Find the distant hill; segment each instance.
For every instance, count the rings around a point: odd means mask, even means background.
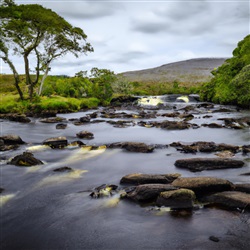
[[[131,71],[120,73],[130,81],[135,82],[155,82],[153,83],[162,82],[171,82],[175,81],[184,82],[195,83],[208,81],[212,76],[211,71],[216,68],[222,65],[227,58],[200,58],[196,59],[193,59],[166,64],[159,67],[142,70],[135,71]]]

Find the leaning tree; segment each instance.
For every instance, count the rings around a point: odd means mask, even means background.
[[[16,86],[21,99],[23,95],[19,86],[19,76],[16,68],[12,60],[13,55],[22,57],[24,61],[24,66],[26,85],[28,86],[30,99],[31,101],[34,93],[34,87],[38,85],[41,73],[44,73],[40,84],[39,93],[41,93],[43,83],[50,69],[52,62],[68,53],[71,53],[77,57],[88,52],[92,52],[93,50],[92,46],[86,42],[87,36],[81,28],[74,27],[55,12],[40,5],[36,4],[17,5],[11,0],[1,1],[0,10],[0,56],[9,66],[13,73],[15,80],[15,86]]]

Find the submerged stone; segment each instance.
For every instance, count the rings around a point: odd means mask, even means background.
[[[5,145],[17,145],[26,143],[20,138],[20,136],[13,134],[9,134],[7,135],[0,136],[0,140],[2,140],[3,141]]]
[[[155,201],[160,193],[165,191],[174,190],[178,188],[171,186],[173,185],[165,184],[142,184],[144,185],[140,185],[133,189],[131,192],[127,193],[127,198],[131,199],[138,202],[150,202]]]
[[[228,208],[229,209],[237,209],[250,210],[250,194],[236,191],[226,191],[224,192],[216,193],[209,196],[204,199],[207,202],[209,202],[215,205],[217,205]]]
[[[142,184],[156,183],[167,184],[172,183],[175,179],[181,176],[181,175],[176,173],[174,174],[150,174],[132,173],[134,174],[130,174],[123,177],[122,178],[120,181],[121,184],[137,184],[135,185]]]
[[[234,189],[234,185],[230,182],[228,180],[212,177],[182,177],[173,181],[172,184],[174,187],[181,188],[189,189],[195,192],[196,195],[202,195],[210,193],[215,192],[229,191]]]
[[[47,145],[54,149],[55,148],[63,148],[67,146],[68,144],[67,138],[63,136],[59,137],[57,137],[49,138],[44,141],[43,140],[43,145]]]
[[[88,131],[80,131],[80,132],[76,134],[78,138],[84,139],[88,139],[89,140],[94,138],[94,137],[93,133],[92,133]]]
[[[18,155],[16,156],[8,162],[8,164],[18,166],[23,166],[27,167],[36,165],[40,165],[44,163],[43,162],[35,158],[33,154],[29,152],[25,152],[21,155]]]
[[[156,201],[157,205],[162,206],[166,206],[174,209],[187,208],[192,208],[196,197],[194,192],[192,190],[186,189],[181,188],[181,189],[162,192],[161,192]]]
[[[176,160],[175,165],[176,167],[189,169],[190,171],[195,172],[206,170],[226,169],[229,168],[240,168],[244,166],[244,162],[240,160],[231,159],[225,158],[189,158],[187,159],[182,159]]]

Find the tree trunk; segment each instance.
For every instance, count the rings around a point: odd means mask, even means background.
[[[39,97],[41,95],[43,88],[44,82],[48,75],[49,69],[49,63],[46,67],[46,69],[42,78],[39,90],[38,95]]]
[[[13,64],[6,55],[6,57],[2,58],[9,66],[13,73],[14,78],[15,82],[14,83],[19,95],[21,100],[24,100],[23,95],[23,93],[19,85],[20,81],[19,75],[14,65]]]
[[[32,101],[33,95],[33,84],[30,77],[29,69],[29,65],[28,54],[24,54],[25,71],[26,81],[26,85],[28,86],[29,92],[29,97],[30,101]]]

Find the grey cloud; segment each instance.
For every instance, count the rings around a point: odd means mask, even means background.
[[[140,32],[149,34],[153,34],[158,33],[164,31],[168,28],[168,25],[164,23],[159,23],[151,22],[153,23],[147,22],[138,22],[133,24],[132,30]]]
[[[59,2],[53,1],[54,2],[44,1],[35,1],[40,4],[42,4],[45,8],[50,8],[66,18],[83,19],[93,19],[111,16],[117,12],[118,11],[122,9],[122,5],[121,3],[109,2],[104,2],[98,1],[99,2],[92,1],[94,2],[88,1],[79,1],[75,2],[75,1],[62,2],[58,1]]]

